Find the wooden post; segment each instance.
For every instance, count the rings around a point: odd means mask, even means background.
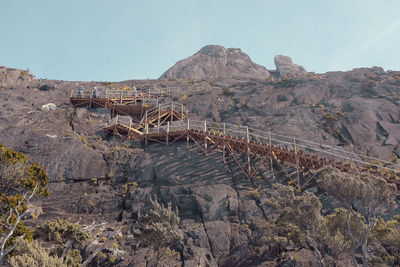
[[[128,139],[130,137],[130,133],[132,126],[132,119],[130,118],[129,124],[128,135]]]
[[[145,113],[145,122],[144,120],[145,125],[145,127],[148,123],[147,119],[148,121],[148,110],[146,110]]]
[[[181,103],[181,118],[182,120],[185,116],[184,115],[183,109],[184,111],[183,103]]]
[[[90,95],[89,108],[90,109],[92,105],[92,92]]]
[[[173,122],[174,112],[174,103],[172,100],[171,107],[171,122]]]
[[[167,125],[167,131],[166,140],[166,144],[169,145],[169,133],[170,127],[170,123],[168,120]]]
[[[300,183],[299,167],[299,159],[297,153],[296,140],[294,137],[293,141],[295,153],[296,163],[297,180],[298,185],[298,189],[300,189],[301,188]]]
[[[150,91],[151,93],[151,88],[149,88],[148,92],[148,96],[152,95],[151,94]]]
[[[161,120],[160,122],[161,118],[161,108],[159,103],[158,105],[158,124],[157,122],[159,128],[160,126]]]
[[[122,104],[123,92],[123,90],[121,90],[120,99],[120,104]]]
[[[351,143],[350,146],[350,152],[349,150],[350,156],[350,165],[351,169],[354,169],[355,168],[355,164],[353,160],[353,152],[352,154],[353,149],[353,145]],[[379,172],[379,168],[378,166],[378,170]]]
[[[248,176],[249,178],[251,174],[251,170],[250,153],[250,149],[249,144],[250,140],[249,133],[249,129],[247,125],[246,128],[246,141],[247,155],[248,171]]]
[[[148,136],[149,130],[147,120],[147,116],[146,117],[145,130],[145,136],[146,134],[145,139],[145,146],[147,146],[148,140]],[[146,110],[146,115],[147,115],[147,111]]]
[[[205,155],[207,155],[207,128],[206,121],[204,121],[204,135],[205,133],[204,145]]]
[[[223,123],[223,159],[224,163],[226,161],[225,156],[227,155],[225,155],[226,153],[225,148],[226,150],[225,144],[225,140],[226,130],[225,123]]]
[[[187,144],[187,148],[189,148],[189,137],[190,125],[189,118],[187,121],[187,129],[186,138]]]
[[[273,173],[273,162],[272,155],[273,157],[272,152],[272,145],[270,131],[268,134],[269,139],[270,155],[270,168]]]

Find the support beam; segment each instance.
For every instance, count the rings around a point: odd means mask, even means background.
[[[204,132],[205,136],[204,141],[204,147],[205,155],[207,155],[207,125],[205,120],[204,123]]]
[[[183,103],[181,103],[181,118],[182,120],[185,116],[184,115],[184,110]]]
[[[171,107],[171,122],[173,122],[174,118],[174,103],[172,100]]]
[[[250,149],[249,144],[250,140],[249,133],[249,129],[247,125],[246,128],[246,143],[247,159],[248,171],[248,175],[249,177],[251,173],[251,169],[250,154]]]
[[[235,155],[235,154],[232,148],[229,147],[231,146],[227,146],[230,153],[230,154],[241,170],[244,175],[248,178],[249,181],[250,179],[248,175],[246,170],[244,169]]]
[[[299,165],[299,158],[297,154],[297,152],[296,139],[294,138],[293,140],[294,148],[296,163],[297,180],[298,185],[298,189],[302,188],[301,187],[300,182]]]
[[[160,116],[161,112],[161,108],[159,104],[158,105],[158,119],[157,126],[160,127],[160,122],[161,116],[160,118],[161,114]]]
[[[170,123],[168,120],[167,125],[167,129],[166,140],[166,144],[169,145],[169,133],[170,127]]]
[[[148,137],[149,131],[148,124],[146,121],[145,128],[145,146],[147,146],[148,141]],[[147,115],[147,110],[146,113]]]
[[[268,157],[262,157],[262,158],[259,163],[255,169],[249,176],[250,179],[252,179],[257,172],[259,170],[260,170],[263,165],[265,161]]]
[[[270,164],[271,172],[274,173],[273,167],[272,150],[272,144],[270,132],[268,132],[269,144],[269,149],[270,147],[269,152]]]
[[[187,148],[189,148],[189,137],[190,125],[190,121],[188,118],[187,123],[187,129],[186,138],[187,144]]]

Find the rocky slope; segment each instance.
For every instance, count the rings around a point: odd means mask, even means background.
[[[237,48],[226,48],[216,45],[210,45],[204,47],[192,56],[178,62],[164,73],[160,78],[175,78],[196,79],[219,78],[234,78],[239,79],[246,78],[262,80],[266,80],[269,76],[269,74],[265,67],[259,65],[252,62],[249,56]]]
[[[273,132],[333,145],[338,145],[348,150],[353,146],[355,151],[390,160],[395,155],[400,155],[400,72],[386,72],[380,68],[358,69],[348,72],[330,72],[323,74],[302,73],[288,77],[272,77],[262,80],[267,72],[263,70],[255,79],[246,78],[234,79],[211,78],[201,71],[200,79],[164,78],[157,80],[139,80],[116,83],[74,82],[35,79],[26,72],[1,68],[0,89],[0,143],[25,153],[45,166],[51,180],[49,199],[39,201],[35,204],[44,208],[44,214],[33,223],[37,224],[56,217],[62,217],[89,224],[94,220],[106,222],[110,225],[122,227],[125,236],[119,241],[123,259],[117,266],[145,265],[148,248],[135,248],[135,240],[129,231],[139,213],[149,208],[149,196],[157,195],[159,200],[164,204],[171,201],[173,206],[178,208],[185,234],[182,244],[176,248],[180,254],[180,262],[186,266],[214,266],[273,265],[268,248],[259,246],[261,229],[270,211],[266,201],[269,185],[273,181],[270,173],[266,172],[263,178],[248,182],[233,162],[223,163],[220,152],[216,151],[207,156],[198,152],[194,144],[188,150],[184,144],[176,143],[168,147],[158,144],[151,144],[145,148],[139,143],[124,141],[104,134],[101,129],[111,114],[106,110],[98,109],[72,108],[68,106],[70,90],[82,85],[87,89],[97,85],[104,90],[114,87],[120,88],[133,82],[139,89],[158,87],[180,87],[186,93],[172,100],[185,103],[193,118],[241,124]],[[220,53],[232,53],[220,48],[212,47],[196,55],[196,59],[210,57],[215,49]],[[45,111],[40,108],[49,102],[56,103],[57,110]],[[253,192],[259,188],[266,189],[256,199]],[[312,258],[309,251],[301,257]],[[137,186],[129,187],[135,181]]]

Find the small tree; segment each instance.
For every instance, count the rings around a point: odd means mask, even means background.
[[[268,203],[275,208],[277,214],[273,221],[267,223],[265,230],[265,238],[269,241],[276,243],[284,247],[288,245],[305,246],[309,248],[313,253],[320,267],[321,266],[327,266],[335,263],[343,252],[347,247],[346,239],[332,226],[332,220],[336,217],[330,216],[324,217],[321,213],[322,206],[318,198],[312,192],[305,192],[297,195],[295,188],[286,185],[276,184],[275,187],[276,191],[276,195],[269,199]]]
[[[157,202],[157,198],[153,199],[150,198],[152,209],[144,215],[139,214],[134,230],[134,234],[142,245],[146,246],[153,247],[156,252],[156,256],[155,260],[157,265],[161,262],[166,260],[165,257],[170,257],[174,258],[177,257],[177,253],[169,249],[169,247],[174,245],[181,241],[183,237],[183,233],[179,226],[180,220],[178,214],[178,210],[172,210],[172,206],[170,202],[167,207],[165,207]]]
[[[379,254],[373,258],[373,263],[382,263],[384,262],[391,266],[400,266],[400,215],[396,215],[394,219],[385,221],[381,218],[378,219],[370,234],[369,239],[374,242],[380,245],[380,249]]]
[[[352,248],[351,253],[354,264],[356,264],[355,253],[360,247],[363,255],[363,266],[367,266],[368,262],[368,252],[367,248],[368,242],[368,238],[379,217],[386,213],[395,206],[395,199],[397,192],[395,185],[389,184],[383,179],[366,172],[364,173],[357,172],[351,173],[344,173],[332,167],[327,167],[319,171],[316,175],[318,184],[327,194],[332,196],[341,202],[347,210],[345,221],[345,233],[352,242]],[[351,222],[355,222],[359,227],[352,227]]]
[[[47,253],[45,249],[41,247],[39,243],[35,241],[29,243],[25,240],[19,240],[15,249],[16,254],[10,258],[9,263],[12,267],[27,267],[25,266],[34,267],[67,267],[67,264],[64,264],[62,259],[61,259],[56,256],[51,256]]]
[[[6,148],[4,145],[0,144],[0,266],[4,259],[4,257],[11,253],[15,247],[16,241],[23,238],[32,239],[32,234],[28,228],[23,225],[22,221],[31,209],[30,199],[36,195],[46,197],[50,194],[46,187],[48,180],[47,175],[42,166],[37,163],[30,163],[28,157],[22,153]]]
[[[90,238],[90,234],[82,228],[79,224],[75,224],[59,218],[48,222],[44,225],[37,228],[37,235],[42,237],[46,241],[54,242],[60,247],[56,249],[55,254],[63,260],[67,262],[70,261],[75,263],[70,266],[79,266],[82,260],[81,256],[76,255],[77,251],[71,250],[75,244],[81,245]],[[72,258],[79,259],[74,261]]]

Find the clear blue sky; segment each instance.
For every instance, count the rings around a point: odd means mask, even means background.
[[[349,70],[356,67],[381,66],[385,69],[400,70],[400,0],[273,0],[144,0],[0,0],[0,65],[28,69],[38,77],[52,79],[114,81],[133,79],[157,78],[177,61],[193,54],[205,45],[212,44],[240,48],[256,62],[270,69],[275,69],[273,57],[278,54],[288,55],[298,64],[303,65],[308,71],[321,72],[332,70]]]

